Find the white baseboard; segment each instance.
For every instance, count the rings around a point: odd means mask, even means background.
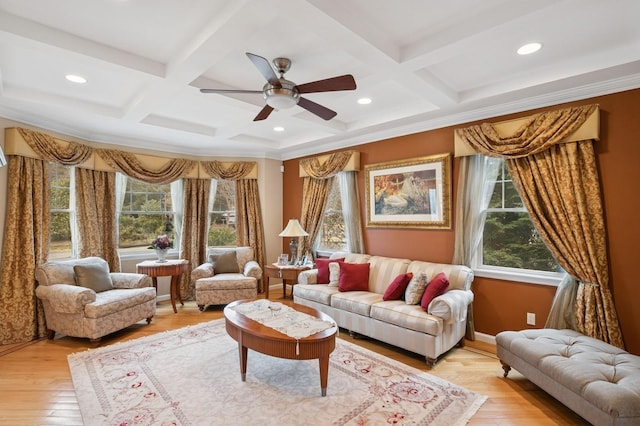
[[[475,339],[478,341],[494,345],[496,344],[495,336],[477,332],[475,332]]]
[[[170,296],[167,294],[163,295],[161,295],[157,296],[156,300],[159,301],[166,301],[170,300]]]

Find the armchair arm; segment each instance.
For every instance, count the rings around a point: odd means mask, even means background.
[[[212,263],[205,263],[200,265],[191,272],[190,276],[192,281],[202,278],[206,278],[214,276],[214,269]]]
[[[151,277],[144,274],[132,273],[121,273],[110,273],[112,279],[113,287],[119,289],[130,289],[148,287],[152,287],[152,282]]]
[[[299,273],[298,278],[298,280],[297,280],[299,284],[317,284],[317,276],[318,270],[316,269],[308,269],[310,270],[305,270]]]
[[[248,277],[253,277],[259,280],[262,278],[262,270],[260,266],[256,261],[251,260],[246,262],[244,269],[243,274]]]
[[[427,312],[432,315],[442,318],[445,322],[449,324],[466,320],[468,305],[472,303],[474,299],[473,292],[468,290],[459,290],[455,289],[448,291],[442,295],[437,297],[432,300],[428,307]]]
[[[55,312],[72,314],[77,313],[82,313],[86,304],[96,301],[96,294],[93,290],[83,287],[67,284],[55,284],[50,286],[39,285],[36,289],[36,294],[38,298],[48,301]]]

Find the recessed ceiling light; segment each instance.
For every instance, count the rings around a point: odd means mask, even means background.
[[[79,75],[72,74],[68,74],[64,76],[67,80],[74,83],[83,84],[87,82],[87,79]]]
[[[280,126],[276,126],[272,129],[277,132],[281,132],[285,130],[284,127]]]
[[[522,46],[516,51],[520,55],[526,55],[534,53],[541,49],[542,45],[543,44],[536,42],[532,42],[534,43],[529,43]]]
[[[373,101],[369,98],[361,98],[357,100],[358,104],[365,105],[369,104]]]

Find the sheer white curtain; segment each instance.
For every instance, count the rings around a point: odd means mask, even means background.
[[[360,210],[360,203],[357,182],[357,176],[355,171],[343,172],[336,175],[339,181],[342,208],[345,226],[345,230],[347,246],[347,250],[352,253],[363,253],[364,249],[362,230],[362,226]]]
[[[69,177],[70,181],[69,186],[69,207],[71,214],[69,215],[70,223],[70,227],[72,247],[72,252],[71,254],[73,258],[76,258],[80,250],[79,244],[79,240],[78,236],[79,232],[76,220],[76,211],[75,170],[75,166],[69,166]]]
[[[127,185],[127,181],[128,177],[124,174],[116,171],[116,219],[117,229],[116,231],[118,243],[119,245],[119,221],[125,197]]]
[[[452,263],[465,265],[470,267],[479,247],[482,238],[487,209],[493,192],[500,165],[502,160],[497,158],[487,157],[480,154],[461,158],[457,189],[455,238],[454,253]],[[472,305],[468,309],[466,339],[475,340],[474,319]]]
[[[207,209],[208,215],[207,213],[207,231],[210,227],[211,223],[211,216],[210,212],[213,210],[213,206],[217,189],[218,180],[216,179],[211,179],[211,183],[210,188],[208,204]],[[208,230],[207,233],[208,236]]]
[[[183,179],[178,179],[170,184],[171,192],[172,207],[174,216],[173,221],[175,233],[174,242],[174,248],[178,249],[181,247],[182,229],[182,222],[184,214],[183,192],[184,184]]]

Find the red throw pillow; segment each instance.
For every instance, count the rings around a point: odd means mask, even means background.
[[[424,292],[421,302],[421,308],[426,311],[430,303],[434,298],[443,294],[446,292],[449,285],[449,281],[445,274],[441,272],[434,277],[428,284]]]
[[[410,273],[400,274],[398,275],[387,288],[383,296],[383,300],[400,300],[404,295],[408,284],[413,277],[413,273],[409,272]]]
[[[352,263],[340,263],[340,275],[338,288],[340,292],[353,291],[368,291],[369,271],[370,266],[369,263],[356,264]]]
[[[344,261],[344,258],[332,259],[318,258],[315,262],[318,270],[317,277],[317,284],[328,284],[330,280],[329,279],[329,269],[328,265],[332,262]]]

